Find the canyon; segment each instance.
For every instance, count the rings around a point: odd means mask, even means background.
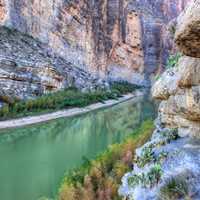
[[[34,0],[30,1],[22,0],[0,0],[0,23],[1,27],[0,34],[1,43],[0,60],[0,96],[2,102],[9,102],[15,99],[22,99],[33,98],[44,93],[54,91],[73,86],[85,90],[90,90],[99,87],[108,87],[107,81],[128,81],[135,84],[149,86],[152,75],[162,71],[170,52],[176,51],[172,41],[173,27],[176,22],[176,18],[190,0],[178,0],[175,2],[172,0],[131,0],[127,1],[123,0],[103,0],[99,1],[89,0]]]
[[[142,93],[139,103],[130,104],[124,101],[122,109],[109,108],[112,114],[107,114],[106,109],[90,112],[87,108],[81,108],[82,115],[71,118],[57,119],[59,113],[71,111],[60,111],[42,116],[45,122],[50,114],[52,120],[47,123],[41,124],[41,128],[47,127],[44,135],[36,134],[40,128],[40,124],[9,130],[2,134],[2,145],[8,139],[12,145],[16,145],[15,138],[33,135],[39,138],[48,135],[52,142],[59,141],[56,145],[65,147],[70,157],[73,151],[67,148],[71,145],[83,151],[82,145],[86,145],[88,150],[95,152],[97,146],[95,142],[103,142],[112,140],[112,132],[119,134],[114,128],[119,126],[120,134],[125,135],[127,130],[131,132],[133,128],[142,137],[147,134],[141,144],[134,144],[138,140],[128,138],[123,145],[114,144],[112,153],[108,151],[102,154],[103,160],[97,157],[98,162],[89,160],[83,155],[84,166],[63,178],[59,191],[53,191],[49,178],[54,172],[49,173],[44,179],[48,181],[43,186],[49,191],[43,192],[39,191],[42,187],[37,183],[35,187],[29,187],[37,190],[37,194],[51,196],[59,195],[59,199],[88,199],[109,200],[117,198],[131,200],[178,200],[187,199],[200,200],[200,194],[200,75],[200,0],[30,0],[0,0],[0,108],[5,118],[13,108],[15,114],[21,106],[15,107],[18,103],[23,107],[21,112],[25,116],[33,114],[31,109],[36,107],[36,113],[44,112],[43,107],[32,103],[41,99],[31,100],[44,94],[50,94],[37,104],[44,104],[45,112],[51,112],[50,107],[58,110],[84,104],[89,98],[96,102],[101,101],[101,106],[106,107],[105,101],[109,98],[117,99],[128,86],[132,88],[132,95]],[[48,156],[44,154],[50,164],[43,169],[57,170],[52,165],[57,164],[57,155],[54,161],[49,156],[50,152],[55,149],[51,146],[47,152]],[[36,122],[41,122],[41,116],[33,117],[20,118],[23,126],[26,119],[29,124]],[[65,166],[61,164],[64,160],[68,163],[65,152],[61,149],[64,156],[58,163],[62,168],[59,179],[63,176]],[[0,123],[5,127],[16,127],[16,119]],[[54,95],[71,90],[71,94],[62,94],[57,106]],[[37,159],[42,153],[31,139],[30,144],[37,150]],[[181,58],[173,59],[174,64],[170,66],[170,59],[172,54]],[[18,197],[23,196],[27,183],[27,179]],[[9,164],[10,168],[9,172],[17,173],[16,168]],[[153,124],[155,108],[158,108],[157,118]],[[91,136],[95,136],[94,141],[88,138],[87,132],[91,132]],[[70,139],[62,140],[68,131]],[[4,188],[5,196],[10,195],[10,191]],[[71,157],[73,162],[81,153]],[[81,141],[82,136],[74,133],[84,134],[85,139]],[[32,198],[32,193],[27,191],[27,195]],[[94,92],[94,96],[83,96]],[[58,181],[52,186],[57,189]],[[136,93],[137,86],[143,86]],[[159,102],[152,102],[151,96]],[[102,139],[102,133],[109,138]],[[10,152],[12,162],[13,148]],[[101,112],[106,114],[99,118]],[[1,155],[4,159],[4,148]],[[8,185],[13,183],[13,175],[11,181]],[[21,154],[23,159],[28,157]],[[55,136],[51,133],[55,129]],[[118,85],[112,90],[114,84]],[[102,92],[104,97],[100,98]]]

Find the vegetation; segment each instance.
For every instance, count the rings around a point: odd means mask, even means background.
[[[177,54],[170,55],[167,61],[166,67],[165,68],[166,70],[169,69],[176,67],[178,63],[180,58],[181,58],[182,54],[180,53],[175,53]],[[155,81],[159,80],[161,76],[161,74],[156,74],[154,78]]]
[[[181,199],[188,200],[192,200],[191,195],[189,193],[189,187],[186,180],[184,176],[180,176],[179,175],[172,177],[168,178],[161,188],[160,187],[159,198],[161,200],[174,200]]]
[[[181,53],[177,53],[173,55],[171,55],[169,56],[166,67],[168,69],[173,68],[177,65],[180,58],[182,56]]]
[[[163,137],[159,142],[155,143],[151,143],[144,147],[141,151],[141,155],[135,158],[135,162],[137,163],[138,167],[142,168],[147,164],[151,163],[152,162],[159,164],[162,161],[168,156],[168,152],[163,151],[161,152],[156,156],[153,150],[153,148],[164,145],[171,142],[171,141],[175,140],[179,138],[178,134],[178,130],[176,129],[172,129],[164,131],[163,131],[160,133],[162,136]]]
[[[146,172],[145,170],[140,172],[141,173],[133,173],[128,179],[128,184],[133,188],[138,186],[139,185],[143,187],[152,187],[160,181],[163,172],[161,166],[161,165],[164,159],[165,160],[168,155],[168,152],[162,151],[160,152],[156,155],[154,152],[154,148],[159,147],[157,146],[163,145],[177,139],[178,138],[178,134],[177,129],[170,129],[172,130],[167,130],[163,131],[160,133],[162,137],[161,142],[155,143],[156,142],[151,143],[146,146],[145,145],[141,151],[141,154],[137,157],[136,157],[135,161],[137,165],[137,167],[142,168],[144,168],[148,163],[150,169]]]
[[[142,152],[141,155],[137,160],[137,165],[141,168],[143,167],[148,163],[156,160],[156,157],[155,156],[152,148],[147,146],[146,148],[145,146],[143,150],[142,148]]]
[[[156,156],[154,152],[153,151],[153,147],[149,146],[145,147],[144,148],[141,153],[140,157],[138,157],[136,158],[136,162],[138,167],[143,168],[146,164],[155,163],[159,164],[168,156],[168,152],[164,152],[164,151],[161,152]]]
[[[123,94],[131,92],[135,90],[136,89],[142,88],[140,87],[142,86],[138,86],[124,81],[119,81],[121,82],[112,82],[111,85],[111,89],[113,92],[117,92],[121,94]]]
[[[160,164],[157,164],[153,165],[147,173],[133,174],[133,176],[129,177],[128,182],[128,183],[131,187],[135,187],[139,185],[142,185],[144,187],[152,187],[159,182],[160,179],[162,175],[162,171],[161,166]]]
[[[176,31],[176,26],[177,25],[173,24],[169,27],[169,32],[170,32],[172,36],[174,36]]]
[[[152,120],[147,120],[132,134],[120,144],[115,144],[110,146],[107,151],[98,156],[95,160],[91,161],[85,159],[84,164],[79,168],[67,174],[66,175],[61,185],[59,192],[58,199],[61,200],[119,200],[122,198],[118,196],[118,188],[121,182],[122,176],[128,171],[132,171],[132,162],[135,149],[147,141],[151,135],[154,127]],[[158,178],[158,173],[156,172],[160,170],[155,167],[149,174],[154,180]]]
[[[166,139],[166,143],[170,143],[171,141],[176,140],[179,138],[178,131],[178,130],[179,129],[176,128],[172,129],[164,131],[161,132],[162,136]]]
[[[16,101],[18,100],[11,101],[0,110],[0,119],[3,120],[11,118],[34,115],[35,114],[47,112],[74,107],[83,107],[93,103],[102,102],[109,99],[115,99],[119,97],[123,94],[131,92],[138,87],[134,85],[130,84],[126,82],[116,82],[111,85],[110,91],[100,90],[92,92],[88,92],[84,93],[74,88],[72,88],[54,93],[44,95],[36,99],[32,99],[25,101]]]

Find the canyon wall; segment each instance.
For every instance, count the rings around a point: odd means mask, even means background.
[[[200,147],[200,0],[192,0],[183,13],[178,17],[175,29],[175,34],[174,38],[179,50],[183,54],[176,66],[165,71],[159,79],[154,85],[152,89],[152,94],[154,98],[161,100],[158,117],[155,121],[155,129],[150,140],[140,148],[136,149],[132,172],[126,173],[122,179],[122,183],[119,189],[119,194],[129,200],[161,200],[178,199],[176,200],[186,199],[199,200],[200,198]]]
[[[181,12],[189,0],[114,0],[100,0],[96,1],[92,0],[33,0],[29,1],[25,0],[0,0],[0,24],[13,28],[37,38],[42,42],[48,45],[51,50],[55,53],[74,65],[87,71],[98,77],[114,80],[127,80],[134,83],[141,84],[148,84],[143,81],[148,79],[149,75],[161,69],[166,62],[166,60],[173,45],[167,29],[167,24]]]
[[[193,136],[200,137],[200,0],[193,0],[193,2],[187,7],[186,11],[182,13],[178,19],[175,36],[175,41],[180,50],[183,54],[176,67],[172,69],[167,70],[155,84],[153,88],[153,97],[162,100],[159,110],[159,115],[161,122],[164,126],[175,128],[179,128],[179,136]]]

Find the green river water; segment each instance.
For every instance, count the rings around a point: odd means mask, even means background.
[[[98,154],[103,151],[111,144],[120,142],[129,134],[146,118],[153,117],[154,113],[153,107],[150,102],[139,99],[125,102],[106,109],[95,111],[83,115],[70,118],[64,118],[32,126],[2,131],[0,133],[0,200],[36,200],[43,196],[53,198],[56,194],[60,183],[65,172],[78,166],[82,163],[84,156],[88,158],[93,158]]]

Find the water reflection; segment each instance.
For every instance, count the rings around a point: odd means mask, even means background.
[[[0,199],[7,200],[35,200],[42,196],[47,196],[52,197],[56,194],[58,185],[65,171],[74,168],[82,163],[82,157],[92,158],[104,150],[105,150],[108,145],[122,141],[124,137],[133,131],[145,118],[154,117],[154,112],[152,103],[146,100],[141,99],[132,100],[110,108],[89,113],[81,116],[65,119],[61,119],[33,126],[4,131],[0,138]]]

